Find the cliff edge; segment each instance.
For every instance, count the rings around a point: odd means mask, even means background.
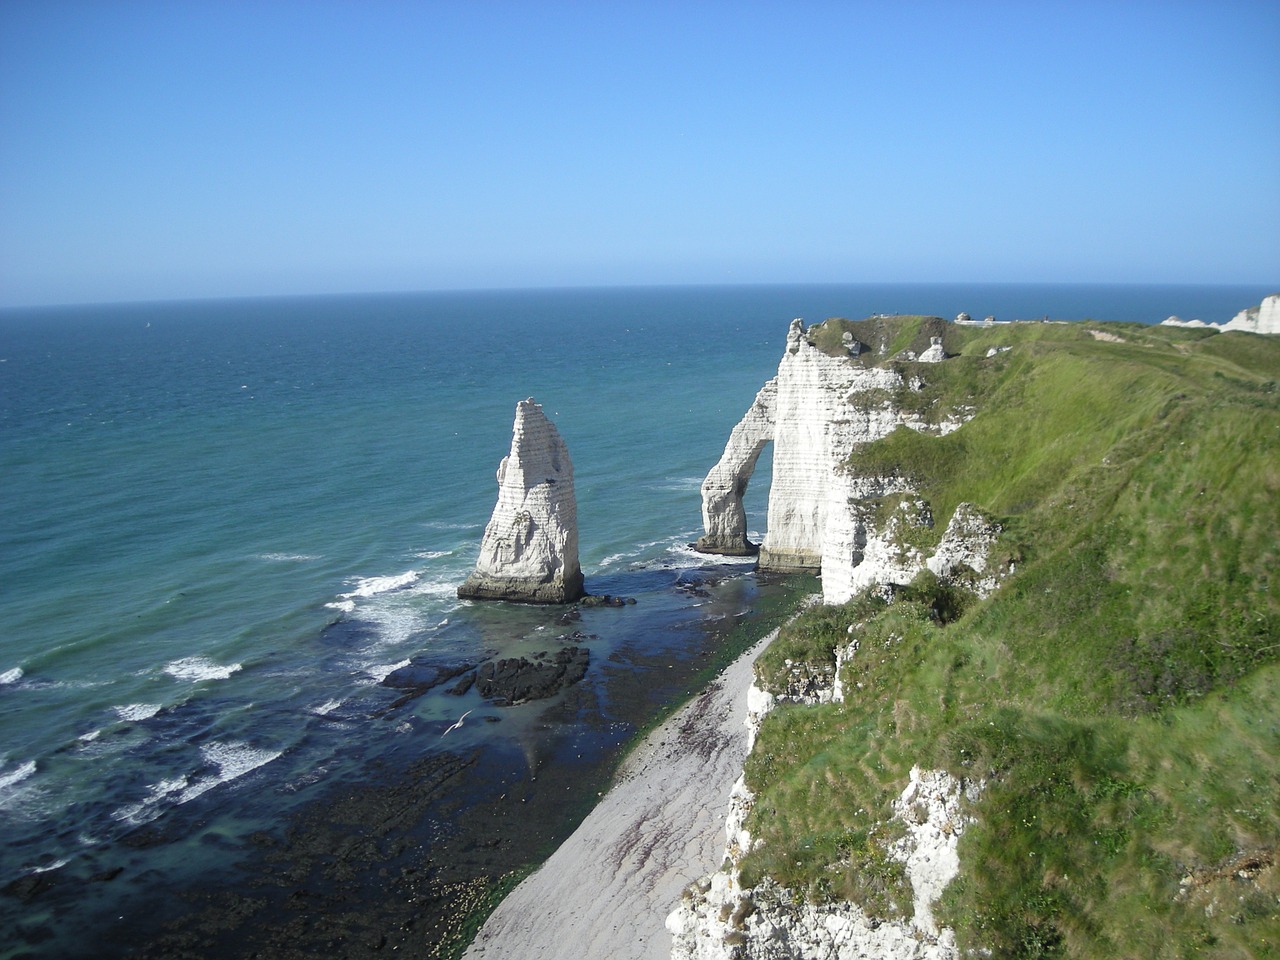
[[[764,443],[776,444],[761,568],[821,570],[824,601],[802,612],[756,660],[747,759],[731,798],[723,866],[689,887],[667,922],[678,960],[1012,957],[1269,956],[1280,941],[1280,556],[1280,340],[1243,331],[1097,323],[938,327],[936,318],[900,317],[791,326],[777,377],[763,388],[702,487],[707,539],[739,546],[746,540],[735,506]]]

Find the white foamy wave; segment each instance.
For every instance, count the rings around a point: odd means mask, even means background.
[[[24,670],[20,667],[16,667],[0,674],[0,685],[6,685],[15,683],[24,676]]]
[[[349,614],[355,611],[355,600],[343,600],[326,603],[325,606],[328,609],[332,609]]]
[[[6,791],[32,776],[36,770],[36,761],[27,761],[11,771],[0,771],[0,791]]]
[[[376,683],[380,683],[388,676],[395,671],[409,665],[411,661],[410,659],[405,659],[393,664],[387,664],[369,665],[364,668],[369,677]]]
[[[200,796],[219,785],[236,779],[276,759],[284,752],[256,748],[239,742],[205,744],[201,749],[202,756],[208,766],[215,768],[216,772],[193,780],[188,776],[169,778],[148,786],[146,796],[136,803],[123,806],[113,813],[113,819],[136,826],[150,822],[160,816],[167,805],[183,804]]]
[[[66,865],[68,861],[64,859],[58,859],[47,865],[35,867],[32,872],[36,874],[44,873],[52,871]]]
[[[95,729],[84,734],[79,735],[77,738],[81,743],[89,743],[97,739],[101,733],[101,729]]]
[[[236,663],[226,666],[220,665],[204,657],[190,657],[173,661],[163,668],[163,672],[179,680],[186,680],[196,682],[208,680],[223,680],[242,669],[242,664]]]
[[[188,786],[187,776],[164,780],[148,786],[148,794],[141,801],[121,807],[112,814],[113,819],[133,825],[140,825],[150,822],[160,815],[165,800],[177,794]]]
[[[154,716],[163,708],[163,704],[149,703],[136,703],[120,706],[116,706],[112,708],[122,721],[140,721],[148,719]]]
[[[704,479],[701,475],[693,477],[669,477],[649,485],[651,489],[674,491],[700,491]]]
[[[424,551],[413,554],[416,559],[429,560],[438,559],[444,557],[450,556],[455,552],[450,550],[446,551]]]
[[[372,597],[381,594],[403,589],[419,580],[419,575],[417,571],[410,570],[400,575],[355,579],[354,589],[347,593],[339,594],[339,599],[347,600]]]
[[[317,561],[323,558],[319,555],[286,553],[282,552],[275,552],[256,555],[258,559],[271,562],[290,563],[300,563]]]
[[[310,709],[311,713],[318,716],[326,716],[342,704],[342,700],[331,700]]]
[[[407,592],[413,596],[423,596],[441,598],[450,598],[457,599],[457,588],[463,577],[448,575],[429,580],[420,581]]]
[[[205,761],[218,769],[215,775],[197,780],[185,788],[178,798],[177,803],[186,803],[220,784],[232,781],[272,761],[282,755],[283,751],[257,748],[241,742],[208,743],[200,748]]]

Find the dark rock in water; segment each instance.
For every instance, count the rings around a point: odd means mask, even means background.
[[[507,658],[482,664],[476,672],[476,688],[482,696],[500,705],[514,705],[528,701],[551,697],[563,689],[582,680],[589,664],[589,651],[584,647],[570,646],[557,651],[551,658],[541,661],[524,658]]]
[[[476,675],[474,672],[468,672],[454,685],[446,689],[445,693],[456,696],[461,696],[467,693],[475,683]]]
[[[397,709],[406,703],[421,696],[440,685],[472,671],[476,666],[472,663],[448,666],[417,663],[411,663],[390,673],[382,680],[382,685],[406,692],[381,712],[387,712]]]
[[[28,874],[16,879],[4,887],[2,892],[7,895],[15,897],[26,903],[54,886],[52,879],[45,874]]]
[[[585,595],[579,599],[579,605],[583,607],[621,607],[625,605],[634,605],[637,601],[632,597],[620,597],[608,595]]]
[[[692,596],[705,599],[710,597],[709,593],[703,586],[701,582],[687,581],[682,580],[676,583],[675,588],[684,592]]]

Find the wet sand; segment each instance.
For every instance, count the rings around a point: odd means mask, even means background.
[[[491,915],[464,956],[466,960],[642,960],[667,960],[672,941],[663,924],[687,885],[720,866],[725,842],[724,825],[732,785],[741,774],[746,755],[746,699],[755,658],[777,634],[775,630],[735,661],[696,698],[646,738],[625,762],[611,788],[580,826],[537,871],[515,888]]]

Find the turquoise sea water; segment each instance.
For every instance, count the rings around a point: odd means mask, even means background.
[[[366,777],[368,763],[405,763],[443,748],[510,753],[516,777],[532,778],[551,755],[538,755],[547,707],[501,708],[436,692],[396,707],[401,691],[381,684],[395,669],[535,653],[567,631],[554,610],[459,603],[453,592],[469,570],[496,494],[495,467],[508,448],[515,402],[532,395],[558,425],[574,459],[583,567],[589,591],[637,596],[628,610],[586,611],[574,628],[590,638],[595,719],[609,716],[610,669],[659,669],[702,624],[739,617],[757,596],[749,564],[711,565],[686,547],[700,532],[698,485],[761,384],[775,372],[789,320],[904,312],[1157,322],[1170,314],[1223,322],[1270,291],[1243,287],[873,286],[868,285],[476,292],[99,306],[0,312],[0,588],[4,615],[0,638],[0,925],[2,958],[30,949],[58,956],[147,898],[160,885],[183,884],[247,835],[296,814],[335,782]],[[750,525],[763,533],[768,462],[750,491]],[[591,736],[614,745],[630,733],[624,722],[595,724]],[[713,569],[713,590],[684,589]],[[468,721],[442,741],[443,732],[469,709]]]

